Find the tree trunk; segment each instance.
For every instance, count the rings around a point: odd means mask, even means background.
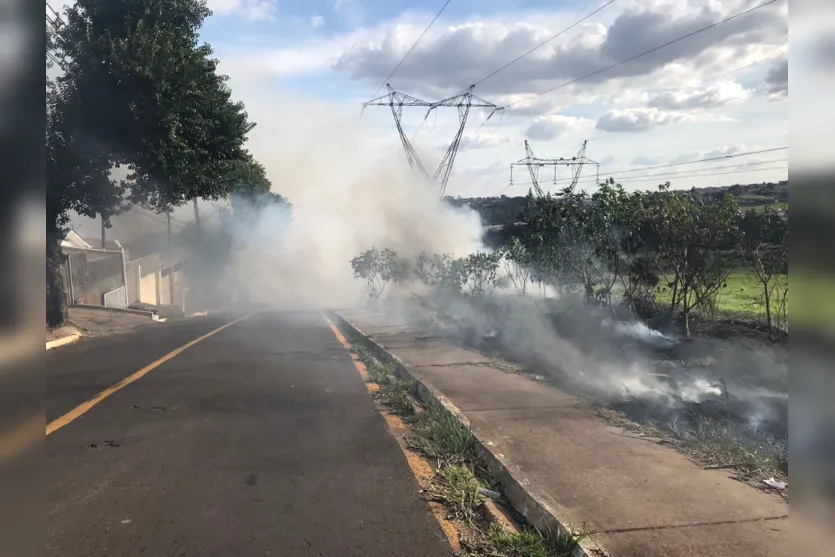
[[[764,291],[764,297],[766,314],[767,326],[767,330],[770,335],[773,329],[772,324],[772,320],[770,304],[771,297],[770,294],[769,286],[767,281],[763,281]]]
[[[61,270],[63,255],[60,247],[61,235],[56,231],[48,231],[46,241],[46,325],[51,328],[59,327],[68,319],[67,300]]]
[[[677,305],[677,299],[679,280],[677,275],[674,282],[672,295],[671,300],[670,311],[669,309],[670,314],[673,314]]]
[[[683,309],[685,336],[686,340],[691,338],[690,326],[689,321],[689,310],[685,302]]]

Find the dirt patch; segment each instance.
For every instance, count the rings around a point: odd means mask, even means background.
[[[73,328],[85,336],[103,336],[133,331],[139,327],[159,324],[149,316],[102,309],[74,308],[69,308],[69,326],[61,329]]]

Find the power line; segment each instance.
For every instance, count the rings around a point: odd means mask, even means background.
[[[612,4],[616,0],[611,0],[558,33],[514,59],[502,66],[483,78],[475,82],[473,85],[478,85],[502,71],[511,65],[515,63],[569,31],[581,23],[595,15],[602,10]]]
[[[722,160],[765,153],[787,150],[789,146],[752,151],[742,153],[732,154],[690,161],[684,161],[662,165],[649,166],[633,169],[608,172],[601,172],[608,176],[618,174],[673,167],[677,166]]]
[[[667,179],[674,178],[688,179],[724,175],[740,174],[767,171],[788,169],[790,165],[786,164],[784,165],[751,169],[743,169],[732,171],[713,172],[700,174],[689,175],[685,176],[677,173],[672,173],[662,176]],[[647,176],[643,177],[629,178],[624,182],[627,184],[637,182],[641,182],[657,180],[660,176]]]
[[[446,1],[422,33],[400,61],[395,67],[384,81],[378,88],[372,96],[372,98],[377,96],[379,92],[386,84],[410,54],[440,16],[452,0],[446,0]]]
[[[743,16],[777,2],[778,0],[769,0],[764,3],[696,30],[687,34],[625,59],[613,64],[559,85],[521,99],[509,104],[501,108],[508,108],[531,99],[557,90],[594,76],[612,69],[647,55],[691,37],[727,22]]]
[[[150,219],[163,224],[168,224],[167,220],[162,219],[133,207],[132,212]],[[171,217],[171,225],[180,228],[185,228],[187,223],[183,224],[177,224],[180,222],[175,219]]]
[[[625,170],[618,170],[610,172],[601,171],[599,175],[607,177],[615,175],[622,174],[682,166],[684,165],[711,162],[759,154],[779,151],[789,149],[785,146],[783,147],[752,151],[747,152],[693,160],[660,165],[648,166]],[[718,167],[687,170],[681,172],[693,172],[709,170],[714,170]],[[561,182],[568,181],[568,178],[559,178],[554,182]],[[777,161],[761,161],[753,164],[764,164],[768,162],[779,162]],[[532,184],[532,182],[517,182],[520,184]],[[627,176],[627,180],[633,179]]]
[[[626,110],[647,105],[652,102],[658,99],[672,94],[678,92],[684,91],[698,87],[707,83],[739,71],[745,70],[768,61],[774,60],[783,55],[779,55],[763,59],[722,73],[703,80],[695,84],[677,89],[672,89],[658,95],[652,97],[646,101],[629,107]]]
[[[743,169],[731,171],[713,172],[709,172],[698,174],[691,174],[694,172],[702,172],[709,169],[703,169],[688,171],[668,173],[664,173],[657,175],[652,175],[626,178],[626,180],[619,180],[616,182],[625,185],[642,182],[677,179],[689,179],[725,175],[741,174],[757,172],[788,169],[789,165],[784,165],[751,169]],[[513,185],[509,185],[499,192],[501,194],[512,186],[521,185],[532,185],[532,182],[515,182]],[[579,185],[597,185],[595,180],[581,182]]]
[[[62,23],[63,23],[61,19],[60,13],[53,8],[48,0],[46,2],[46,8],[50,10],[54,15],[57,20]]]

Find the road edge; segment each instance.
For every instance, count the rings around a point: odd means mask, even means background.
[[[406,363],[348,319],[336,312],[329,311],[330,316],[343,328],[363,338],[377,357],[393,366],[395,374],[406,380],[413,381],[422,402],[436,405],[455,418],[475,435],[477,455],[494,477],[499,480],[505,496],[514,509],[522,515],[528,523],[547,534],[567,535],[573,532],[568,522],[560,520],[544,501],[527,486],[533,484],[525,475],[501,455],[496,453],[480,438],[468,419],[442,392],[420,377],[412,373]],[[581,540],[571,557],[608,557],[609,553],[587,539]]]
[[[81,334],[73,334],[58,339],[46,342],[46,350],[48,350],[75,342],[81,338]]]

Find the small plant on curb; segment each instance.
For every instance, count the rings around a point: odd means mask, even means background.
[[[430,405],[412,421],[413,430],[415,434],[409,441],[409,447],[423,453],[432,458],[443,459],[452,462],[474,462],[476,458],[476,439],[473,432],[460,423],[457,419],[436,405]]]
[[[361,339],[351,338],[352,350],[366,365],[369,381],[380,386],[378,397],[394,412],[407,417],[412,434],[407,441],[407,447],[435,460],[437,467],[429,485],[425,489],[427,498],[443,505],[449,519],[459,526],[462,545],[472,557],[570,557],[584,535],[575,538],[569,535],[550,537],[533,528],[528,527],[519,532],[511,532],[498,523],[488,525],[481,515],[484,499],[481,490],[490,484],[486,471],[477,467],[476,437],[473,432],[437,403],[427,405],[419,413],[411,394],[415,383],[395,377],[393,365],[378,360]]]
[[[391,407],[394,412],[400,415],[408,417],[416,415],[416,410],[410,392],[414,383],[397,378],[392,375],[386,382],[380,384],[380,393],[384,403]]]
[[[492,524],[487,530],[475,539],[465,541],[469,551],[474,555],[496,557],[570,557],[585,535],[576,538],[566,535],[554,537],[547,536],[535,528],[527,528],[518,533],[511,532],[497,524]]]
[[[412,382],[401,379],[394,375],[392,364],[380,362],[367,348],[358,342],[354,342],[351,349],[356,353],[366,366],[369,382],[375,383],[380,386],[379,395],[383,403],[390,407],[397,414],[407,417],[415,415],[416,411],[410,392],[414,385]]]
[[[479,515],[479,510],[482,504],[483,499],[478,490],[483,487],[472,468],[465,465],[451,465],[438,469],[435,473],[431,485],[426,491],[429,498],[442,503],[446,506],[450,519],[474,526],[475,522]]]

